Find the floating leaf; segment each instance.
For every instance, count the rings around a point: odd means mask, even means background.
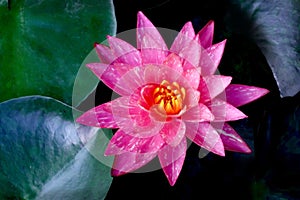
[[[98,129],[82,126],[74,123],[73,114],[78,116],[79,112],[66,105],[53,99],[39,96],[30,96],[7,101],[0,104],[0,183],[1,187],[0,192],[0,199],[33,199],[37,197],[41,199],[103,199],[109,189],[112,179],[110,175],[110,169],[107,165],[111,164],[111,158],[101,162],[99,158],[103,155],[104,149],[108,140],[102,130],[97,134]]]
[[[116,29],[113,5],[111,0],[89,0],[67,1],[68,0],[42,1],[20,0],[18,1],[10,1],[10,9],[8,9],[7,1],[0,1],[0,23],[2,28],[0,30],[0,92],[1,94],[0,101],[27,95],[41,95],[50,96],[65,102],[71,105],[73,85],[78,70],[82,62],[88,54],[93,48],[94,42],[102,42],[107,34],[114,35]],[[80,91],[80,99],[75,100],[77,105],[89,95],[96,86],[98,82],[96,78],[86,79],[90,86],[84,90]]]
[[[275,1],[253,0],[249,1],[239,0],[231,0],[232,4],[228,13],[228,26],[234,29],[235,32],[239,32],[253,39],[260,48],[270,66],[280,91],[281,97],[293,96],[300,91],[300,33],[299,29],[300,17],[300,1],[298,0]]]

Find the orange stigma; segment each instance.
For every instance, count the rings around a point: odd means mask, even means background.
[[[159,86],[158,86],[154,89],[153,94],[154,103],[159,105],[159,109],[169,115],[173,115],[177,114],[182,110],[183,106],[183,101],[185,97],[185,90],[184,88],[179,86],[178,82],[173,82],[171,85],[167,80],[163,80]]]

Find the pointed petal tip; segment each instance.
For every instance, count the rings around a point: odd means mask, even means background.
[[[75,121],[77,123],[81,124],[81,118],[80,120],[81,117],[82,116],[78,117]]]
[[[195,32],[191,21],[189,21],[185,23],[181,31],[182,33],[186,33],[189,38],[190,36],[192,40],[195,36]],[[184,39],[186,39],[185,37]],[[188,40],[189,42],[189,39]]]
[[[108,149],[110,148],[107,147],[104,153],[104,156],[107,156],[105,157],[109,156],[113,156],[115,154],[111,154],[113,153]]]
[[[269,93],[270,91],[269,90],[264,88],[260,88],[261,92],[261,96],[263,96]]]
[[[109,39],[114,38],[112,36],[108,35],[106,36],[107,40],[111,40]]]
[[[210,21],[206,24],[210,25],[214,25],[214,20],[208,20]]]
[[[218,155],[222,157],[225,157],[225,149],[223,144],[221,141],[217,143],[212,150],[208,150],[211,151],[213,153]]]
[[[139,19],[139,17],[144,17],[145,17],[145,16],[142,11],[138,11],[137,15]]]
[[[186,22],[184,26],[187,25],[188,26],[192,26],[192,22],[191,21],[187,21],[189,22]]]
[[[221,140],[217,142],[217,145],[216,143],[214,149],[213,153],[214,153],[220,156],[225,157],[225,149],[222,141]]]
[[[153,27],[153,25],[151,21],[142,13],[144,12],[139,11],[137,15],[137,28],[152,27]]]
[[[236,151],[240,153],[251,154],[252,152],[252,151],[249,146],[248,146],[246,142],[244,142],[244,144],[238,147],[241,147]]]
[[[238,153],[251,154],[252,152],[252,151],[248,146],[246,143],[244,145],[239,147],[235,149],[228,149],[228,151],[237,152]]]
[[[219,155],[223,157],[225,157],[225,151],[221,151],[223,152],[219,152],[218,156]]]
[[[76,123],[87,126],[96,126],[97,128],[98,122],[96,118],[96,116],[91,110],[89,111],[88,111],[84,113],[75,120]]]
[[[192,22],[190,21],[189,21],[185,23],[182,29],[188,29],[193,28]]]
[[[98,42],[94,42],[94,48],[95,48],[100,44]]]
[[[170,185],[170,186],[174,186],[176,182],[176,180],[170,179],[168,179],[168,181]]]
[[[87,118],[87,114],[85,113],[84,113],[76,119],[75,122],[79,124],[86,125],[87,125],[88,127],[89,123],[86,119]]]
[[[252,151],[248,146],[244,149],[243,153],[250,154],[252,153]]]
[[[215,23],[214,20],[209,20],[205,25],[198,33],[197,35],[198,35],[209,30],[209,33],[213,33],[214,31],[214,27]]]
[[[118,169],[113,169],[112,167],[111,171],[111,175],[112,177],[116,177],[127,174],[126,172],[117,170]]]
[[[224,39],[224,40],[220,42],[220,44],[225,45],[227,43],[227,39]]]
[[[267,89],[254,86],[245,85],[239,84],[230,84],[225,90],[226,94],[227,102],[236,107],[238,107],[252,102],[269,93],[270,91]]]

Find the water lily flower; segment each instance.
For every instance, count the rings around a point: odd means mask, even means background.
[[[100,63],[91,63],[87,65],[95,74],[104,83],[120,96],[120,97],[91,109],[78,118],[77,122],[85,125],[113,129],[118,129],[111,139],[105,151],[105,155],[115,155],[112,171],[112,176],[117,176],[131,172],[145,165],[157,156],[170,185],[174,185],[182,168],[186,154],[188,139],[205,149],[221,156],[225,156],[225,150],[248,153],[252,151],[237,133],[227,122],[241,119],[247,116],[236,108],[252,101],[266,94],[268,90],[258,87],[235,84],[230,84],[232,78],[228,76],[217,75],[216,71],[222,56],[226,40],[216,44],[212,44],[214,27],[214,22],[210,21],[199,33],[195,34],[191,22],[187,22],[178,34],[170,48],[168,48],[159,32],[142,12],[138,12],[137,25],[137,48],[126,42],[115,37],[108,36],[109,47],[98,43],[95,47],[101,61]]]

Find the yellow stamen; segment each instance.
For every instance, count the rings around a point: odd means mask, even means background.
[[[173,82],[171,85],[167,80],[163,80],[160,85],[155,88],[153,92],[153,94],[154,104],[158,104],[159,110],[162,111],[166,112],[166,114],[171,115],[178,114],[181,110],[183,107],[183,101],[185,97],[185,89],[178,84],[177,82]]]

